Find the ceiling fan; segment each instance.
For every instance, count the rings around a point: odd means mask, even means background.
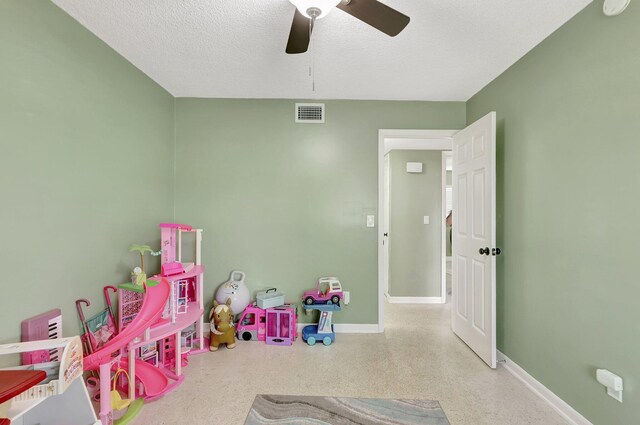
[[[345,12],[392,37],[398,35],[408,24],[411,18],[376,0],[289,0],[296,8],[286,49],[286,53],[291,54],[303,53],[307,51],[315,21],[325,16],[335,7]]]

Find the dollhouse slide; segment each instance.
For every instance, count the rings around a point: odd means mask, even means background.
[[[98,370],[101,364],[112,362],[112,353],[124,348],[136,338],[141,336],[161,315],[170,294],[170,287],[166,280],[162,279],[159,283],[153,284],[149,280],[149,285],[145,286],[146,293],[142,307],[134,321],[119,334],[96,352],[84,358],[84,371]],[[136,361],[136,377],[144,384],[146,396],[153,396],[162,393],[169,384],[167,377],[160,370],[141,361]],[[127,363],[123,359],[121,363]]]
[[[170,385],[169,380],[165,374],[156,367],[144,361],[136,359],[135,362],[135,377],[143,384],[144,388],[145,400],[153,399],[166,393],[168,388]],[[123,358],[120,362],[119,366],[125,369],[129,369],[128,360]]]

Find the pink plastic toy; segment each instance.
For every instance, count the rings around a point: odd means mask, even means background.
[[[203,334],[203,280],[204,268],[201,264],[201,252],[202,230],[183,225],[161,224],[162,241],[161,266],[176,263],[181,265],[183,271],[169,276],[159,275],[150,277],[143,287],[128,283],[118,285],[119,313],[118,333],[83,360],[85,371],[99,371],[100,396],[100,416],[103,425],[111,425],[113,421],[109,395],[110,391],[111,372],[120,369],[127,369],[130,377],[127,394],[150,401],[160,397],[178,387],[185,380],[181,370],[188,362],[187,355],[208,352],[208,342]],[[183,264],[181,260],[182,251],[181,240],[184,232],[195,233],[195,263]],[[190,334],[188,347],[183,347],[182,336],[185,329],[194,330]],[[118,389],[126,390],[124,385]]]
[[[84,358],[83,365],[85,371],[100,371],[100,417],[103,425],[113,424],[113,419],[110,400],[111,370],[120,367],[129,368],[129,373],[142,383],[147,397],[159,396],[171,390],[167,377],[162,371],[140,360],[135,361],[135,367],[119,356],[113,357],[114,353],[119,353],[154,323],[157,321],[169,296],[170,288],[167,282],[163,281],[151,287],[146,287],[146,294],[138,315],[119,333],[95,352]],[[130,393],[135,392],[135,386],[132,378],[129,388]],[[135,350],[129,351],[130,359],[134,358]],[[182,382],[183,378],[176,382],[176,385]]]
[[[246,307],[239,320],[237,326],[237,338],[246,341],[265,341],[266,327],[266,310],[259,308],[255,303]]]
[[[75,302],[79,317],[83,327],[84,333],[81,338],[85,347],[86,352],[91,353],[103,346],[118,333],[118,328],[112,310],[109,292],[110,290],[117,291],[115,287],[106,285],[103,289],[106,307],[101,312],[89,319],[86,319],[81,306],[83,304],[90,307],[91,303],[86,299],[80,299]]]
[[[22,342],[61,338],[62,336],[62,318],[60,309],[55,309],[39,315],[22,321],[21,326],[22,334],[21,338]],[[34,364],[52,361],[59,361],[59,356],[58,349],[48,351],[42,350],[22,353],[22,365]]]
[[[291,345],[298,335],[297,328],[297,312],[295,306],[289,305],[265,309],[258,308],[255,302],[246,308],[242,314],[237,325],[237,338],[246,341],[264,341],[268,344],[273,345]]]
[[[307,305],[320,304],[339,304],[343,297],[343,292],[341,284],[337,278],[333,277],[323,277],[318,280],[315,288],[311,290],[305,291],[302,297],[302,301]]]
[[[282,346],[292,345],[297,335],[297,327],[296,312],[294,307],[286,306],[279,307],[274,307],[266,309],[266,335],[265,342],[269,345],[284,345]]]
[[[164,276],[169,276],[183,273],[184,269],[182,263],[178,262],[170,262],[172,263],[168,263],[161,266],[161,274]]]
[[[188,232],[192,232],[193,228],[189,225],[170,223],[162,223],[158,226],[161,228],[161,241],[162,239],[161,253],[162,275],[168,276],[185,272],[180,261],[181,253],[182,252],[176,252],[176,248],[180,251],[181,249],[181,237],[182,231]]]

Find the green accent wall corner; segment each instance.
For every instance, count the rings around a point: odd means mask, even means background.
[[[498,244],[504,251],[498,259],[498,348],[528,372],[596,425],[624,425],[637,423],[640,416],[640,326],[638,303],[640,290],[637,272],[630,266],[637,261],[640,226],[636,216],[639,208],[640,108],[640,4],[634,1],[623,15],[613,18],[603,16],[601,2],[594,2],[467,102],[468,124],[495,109],[498,118],[497,162]],[[615,402],[595,379],[595,368],[606,368],[624,378],[624,403]]]
[[[122,282],[139,259],[127,249],[132,242],[159,245],[158,223],[171,218],[173,203],[173,97],[51,2],[38,0],[1,0],[0,5],[0,182],[2,237],[0,255],[3,278],[1,282],[0,343],[19,341],[21,320],[54,308],[62,308],[65,335],[77,334],[79,329],[74,300],[87,297],[93,303],[89,315],[105,307],[101,287]]]

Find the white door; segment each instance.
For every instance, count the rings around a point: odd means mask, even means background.
[[[496,127],[496,113],[492,112],[453,136],[453,188],[452,255],[453,259],[452,272],[452,327],[454,332],[483,360],[492,368],[496,367],[496,255],[495,214],[496,191],[495,162]]]

